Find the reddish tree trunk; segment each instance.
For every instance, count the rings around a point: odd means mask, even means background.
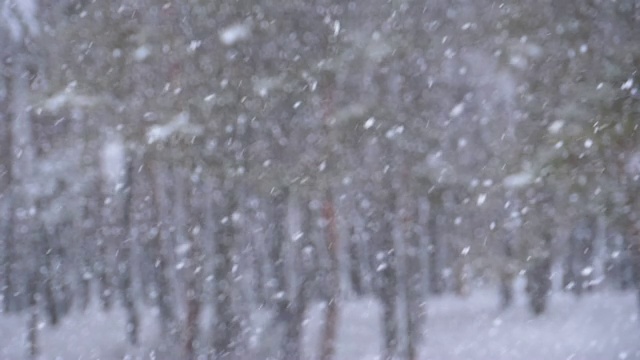
[[[328,288],[329,298],[325,312],[325,319],[321,345],[320,359],[325,360],[333,359],[335,354],[335,343],[337,331],[339,312],[339,295],[340,289],[338,269],[338,236],[335,211],[333,199],[331,192],[328,189],[323,208],[323,216],[327,222],[326,233],[327,246],[330,259],[330,266],[327,276],[329,277],[327,282]]]

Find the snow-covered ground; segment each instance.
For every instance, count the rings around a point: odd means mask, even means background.
[[[425,328],[425,342],[421,349],[421,359],[502,360],[533,359],[581,360],[640,359],[640,328],[637,317],[635,296],[631,293],[605,292],[589,294],[581,299],[562,293],[553,293],[547,312],[539,317],[532,317],[526,307],[526,299],[520,294],[514,307],[504,312],[497,311],[496,293],[488,291],[477,291],[465,299],[447,295],[429,300],[429,318]],[[173,359],[158,346],[166,342],[158,338],[158,326],[151,311],[144,312],[141,344],[137,349],[127,345],[124,332],[124,314],[118,307],[107,313],[92,308],[84,313],[77,311],[64,318],[57,328],[43,327],[39,333],[42,359],[60,360],[75,359]],[[338,336],[337,359],[379,359],[380,339],[379,305],[372,298],[342,302],[341,325]],[[0,359],[16,360],[25,359],[26,315],[0,315]],[[321,306],[315,306],[309,313],[304,344],[307,354],[312,355],[317,349],[317,336],[322,317]]]
[[[516,306],[502,313],[496,310],[496,299],[487,293],[480,293],[466,301],[448,296],[433,302],[426,332],[426,343],[424,347],[424,359],[464,359],[468,360],[483,359],[548,359],[571,360],[640,359],[640,329],[638,325],[635,295],[628,293],[594,293],[580,299],[565,293],[557,293],[552,296],[546,313],[538,317],[531,316],[526,307],[526,299],[520,297]]]

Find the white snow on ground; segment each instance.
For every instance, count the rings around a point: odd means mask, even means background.
[[[38,339],[41,352],[40,360],[87,360],[92,359],[99,360],[124,359],[131,360],[154,359],[153,354],[158,354],[157,359],[162,359],[162,350],[158,350],[160,342],[159,337],[159,326],[152,311],[147,311],[143,314],[144,318],[144,325],[140,334],[141,344],[139,348],[132,347],[126,340],[125,327],[125,314],[120,307],[115,306],[112,310],[105,312],[96,306],[92,306],[84,312],[76,310],[62,319],[60,324],[54,328],[42,323],[42,328],[38,333]],[[25,314],[17,315],[0,314],[0,359],[13,360],[28,359],[27,353],[26,336],[27,317]]]
[[[427,324],[424,331],[425,341],[420,352],[422,360],[529,360],[541,359],[558,360],[572,360],[640,359],[640,327],[637,320],[636,299],[632,293],[594,293],[577,300],[572,294],[556,293],[552,296],[547,313],[537,318],[532,316],[527,308],[526,299],[522,293],[513,308],[503,312],[498,310],[496,291],[478,291],[466,299],[449,295],[430,299]],[[337,358],[341,360],[355,359],[370,360],[380,360],[379,351],[381,344],[379,306],[372,300],[359,300],[346,303],[338,336]],[[311,324],[305,347],[317,354],[318,344],[312,342],[310,338],[317,338],[321,312],[317,307],[311,314]]]
[[[546,313],[536,318],[527,311],[526,299],[521,296],[514,307],[502,313],[497,310],[495,294],[479,293],[466,300],[448,296],[431,303],[430,314],[425,335],[426,339],[422,359],[508,360],[525,359],[591,360],[620,359],[640,359],[640,328],[637,321],[636,300],[634,294],[606,293],[589,294],[578,300],[572,294],[557,293],[552,296]]]
[[[343,360],[357,359],[367,360],[379,359],[381,339],[380,327],[381,323],[381,308],[378,302],[370,298],[363,298],[340,303],[340,324],[337,336],[338,342],[336,346],[336,358]],[[308,315],[309,320],[303,342],[306,353],[310,359],[317,359],[320,346],[320,339],[323,311],[320,305],[312,308]]]
[[[580,299],[564,293],[554,293],[549,304],[548,312],[539,317],[532,317],[526,308],[526,299],[521,292],[513,308],[504,312],[497,311],[496,291],[477,291],[468,298],[460,298],[450,295],[431,299],[429,303],[429,316],[425,330],[425,342],[421,349],[421,360],[516,360],[520,359],[581,360],[640,359],[640,327],[637,320],[636,299],[633,293],[604,292],[589,294]],[[44,360],[91,359],[111,360],[120,359],[169,359],[174,358],[157,347],[167,341],[159,338],[159,326],[151,311],[143,311],[141,345],[136,348],[127,345],[124,332],[124,312],[118,307],[106,313],[93,306],[85,312],[75,311],[63,319],[57,328],[45,327],[38,333]],[[338,336],[337,359],[346,360],[358,359],[367,360],[379,359],[380,339],[380,306],[374,299],[366,298],[341,302],[341,321]],[[26,315],[0,315],[0,359],[15,360],[26,359],[25,353]],[[304,345],[307,355],[317,355],[318,345],[317,341],[322,319],[321,306],[317,305],[310,310],[305,330]]]

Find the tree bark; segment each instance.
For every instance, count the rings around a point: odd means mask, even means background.
[[[502,309],[507,309],[513,304],[513,281],[516,271],[514,263],[514,253],[512,244],[509,239],[504,239],[502,242],[502,246],[504,254],[504,263],[499,271],[500,277],[500,299],[501,303],[500,305]]]
[[[195,346],[199,333],[199,324],[201,305],[201,275],[202,268],[201,259],[201,249],[197,238],[200,231],[200,226],[194,211],[199,191],[198,187],[188,186],[189,180],[189,172],[184,169],[176,172],[176,189],[177,197],[176,206],[183,207],[182,214],[187,214],[189,219],[195,223],[193,229],[189,229],[186,219],[179,219],[180,224],[178,225],[179,231],[185,233],[188,248],[186,256],[186,289],[187,315],[184,333],[185,359],[196,359],[196,350]]]
[[[232,305],[234,284],[233,261],[234,243],[236,239],[236,232],[233,222],[233,215],[237,207],[235,196],[232,185],[223,183],[223,187],[228,191],[225,195],[225,199],[219,199],[218,204],[220,210],[216,223],[214,272],[215,282],[215,297],[214,308],[217,316],[213,331],[213,348],[216,359],[236,359],[239,354],[240,319],[235,312]]]
[[[14,213],[13,204],[13,196],[11,192],[11,180],[12,176],[11,171],[12,147],[10,130],[8,125],[9,117],[5,114],[0,114],[0,154],[4,154],[0,160],[0,193],[5,193],[0,198],[0,214],[4,220],[0,223],[0,227],[2,235],[2,247],[3,253],[0,259],[2,268],[0,275],[3,281],[0,284],[2,288],[3,309],[5,313],[9,313],[14,309],[14,305],[13,295],[15,292],[13,281],[13,273],[12,269],[15,256],[13,232]],[[3,81],[0,77],[0,87]]]
[[[106,197],[104,194],[104,189],[100,189],[100,186],[97,186],[99,195],[101,193],[100,204],[100,211],[98,215],[99,219],[100,227],[98,227],[97,236],[98,256],[94,265],[94,270],[99,282],[99,297],[103,310],[107,310],[111,309],[113,300],[112,292],[112,282],[111,273],[109,267],[109,253],[107,244],[108,230],[108,216],[105,209]]]
[[[167,333],[173,332],[176,318],[173,308],[171,298],[171,284],[167,273],[168,263],[164,243],[168,231],[164,214],[167,212],[167,205],[165,200],[164,187],[161,179],[164,174],[157,160],[151,160],[152,162],[149,167],[151,170],[149,175],[153,184],[153,204],[155,209],[156,223],[156,233],[151,236],[149,244],[150,249],[155,259],[155,271],[153,271],[154,281],[157,293],[156,303],[159,308],[163,329]]]
[[[439,214],[436,208],[437,204],[433,199],[429,204],[429,218],[428,222],[429,244],[428,254],[429,254],[428,272],[429,278],[429,289],[432,294],[441,294],[444,289],[444,282],[441,265],[441,244],[438,229],[438,218]]]
[[[301,272],[303,279],[306,275],[296,260],[300,254],[297,247],[291,240],[287,230],[287,212],[289,200],[289,188],[285,186],[277,190],[272,199],[273,219],[273,232],[270,240],[272,245],[269,257],[274,264],[274,273],[277,285],[274,290],[274,299],[276,307],[276,320],[284,330],[284,334],[280,341],[278,359],[302,359],[301,336],[303,315],[305,307],[303,295],[304,291],[304,279],[301,283],[295,281],[297,277],[288,276],[288,270],[292,270],[297,273]]]
[[[13,240],[11,246],[13,260],[9,266],[7,275],[11,282],[13,290],[8,301],[15,301],[15,309],[21,309],[27,307],[30,301],[24,294],[28,292],[28,281],[18,281],[20,275],[34,271],[39,271],[41,265],[40,258],[34,262],[31,258],[30,249],[37,249],[40,245],[35,223],[31,210],[35,208],[35,200],[28,183],[33,179],[35,156],[29,94],[27,51],[22,44],[7,45],[16,48],[16,54],[12,58],[12,64],[8,65],[10,74],[9,89],[9,123],[8,130],[10,149],[10,192],[12,205],[10,219],[12,233],[8,240]],[[29,210],[20,215],[18,209]]]
[[[382,227],[380,232],[381,242],[381,262],[377,268],[381,278],[381,283],[379,296],[383,307],[383,339],[384,343],[383,360],[392,360],[396,354],[398,343],[398,320],[396,315],[397,289],[396,255],[393,240],[393,219],[395,215],[395,195],[390,187],[388,187],[382,191],[388,192],[384,203],[380,205],[385,209],[381,219]]]
[[[132,284],[131,250],[132,242],[132,226],[134,207],[132,199],[134,195],[134,182],[133,173],[135,166],[134,159],[129,159],[125,175],[124,188],[124,194],[122,226],[120,234],[120,247],[117,256],[117,265],[120,291],[127,316],[126,332],[129,342],[134,345],[138,343],[138,332],[139,322],[134,300],[134,296]]]
[[[338,236],[334,200],[330,190],[327,189],[323,206],[323,216],[327,224],[326,229],[326,243],[329,255],[329,268],[327,274],[328,297],[325,312],[325,318],[321,342],[320,360],[330,360],[334,358],[335,354],[335,347],[337,332],[339,312],[340,290],[340,285],[338,257]]]
[[[14,246],[14,230],[13,226],[14,216],[13,204],[10,204],[8,210],[9,214],[4,233],[4,241],[3,268],[4,287],[3,290],[3,300],[4,312],[9,313],[16,309],[14,295],[15,291],[13,281],[13,264],[16,257]]]
[[[406,292],[406,298],[404,311],[407,324],[406,355],[409,360],[416,360],[418,357],[418,346],[421,342],[422,338],[421,334],[426,318],[426,313],[425,290],[422,265],[420,257],[421,250],[420,231],[420,211],[418,202],[412,199],[406,202],[405,213],[402,219],[402,235],[403,249],[402,253],[404,266],[404,280]]]
[[[532,311],[536,316],[542,314],[546,308],[547,299],[551,286],[551,267],[552,263],[551,252],[551,235],[545,233],[537,247],[530,249],[529,262],[527,270],[527,281],[526,290],[529,296],[529,301]]]
[[[28,278],[28,285],[29,309],[30,315],[28,323],[27,339],[29,355],[31,359],[35,359],[39,355],[38,336],[38,286],[39,279],[38,272],[34,271]]]
[[[46,313],[50,324],[54,326],[58,324],[59,318],[58,310],[56,302],[56,298],[54,292],[53,285],[54,278],[53,274],[54,270],[52,264],[52,258],[54,255],[52,248],[51,237],[43,226],[40,230],[40,234],[42,245],[41,249],[44,260],[44,264],[46,271],[43,281],[43,291]]]

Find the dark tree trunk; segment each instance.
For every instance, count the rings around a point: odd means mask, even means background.
[[[127,312],[127,319],[126,330],[128,338],[130,343],[134,345],[138,343],[138,329],[139,323],[133,299],[131,277],[127,275],[121,277],[120,283],[123,299],[124,306]]]
[[[383,325],[383,360],[392,360],[396,354],[398,343],[398,320],[396,314],[397,290],[396,255],[393,237],[393,226],[396,210],[395,203],[396,199],[390,184],[386,184],[385,189],[381,190],[386,193],[380,205],[384,210],[381,216],[381,227],[379,235],[380,251],[379,250],[380,257],[377,269],[380,278],[379,289],[379,297],[381,301],[383,310],[382,327]]]
[[[215,295],[214,306],[216,315],[216,321],[213,331],[213,345],[215,359],[237,359],[239,350],[240,320],[234,310],[232,305],[234,285],[233,262],[233,245],[236,239],[236,232],[233,222],[233,215],[237,207],[233,186],[225,183],[225,199],[219,199],[218,209],[221,209],[216,224],[214,272],[215,282]]]
[[[637,296],[638,313],[640,313],[640,239],[639,234],[637,229],[633,229],[633,231],[630,231],[629,238],[630,236],[628,248],[629,256],[631,264],[632,280],[634,285]]]
[[[108,265],[108,255],[109,257],[106,241],[106,227],[103,226],[101,230],[98,233],[98,238],[97,242],[98,250],[98,256],[94,266],[94,270],[99,282],[99,296],[102,307],[105,311],[111,309],[112,303],[112,282]],[[101,219],[102,224],[105,225],[105,218],[103,213]]]
[[[39,277],[37,269],[36,271],[29,275],[27,288],[28,292],[30,317],[28,322],[27,341],[29,349],[29,355],[31,359],[35,359],[39,355],[38,336],[37,334],[38,330],[38,287]]]
[[[285,310],[281,308],[280,313],[282,314],[286,314],[287,318],[285,321],[287,325],[285,333],[284,354],[283,359],[302,359],[301,339],[302,335],[302,325],[305,308],[302,298],[301,288],[299,293],[295,294],[296,300],[291,302],[289,308]]]
[[[164,200],[164,186],[161,178],[165,174],[160,170],[160,165],[156,160],[152,160],[151,168],[149,175],[150,179],[153,184],[153,205],[155,209],[157,232],[150,237],[148,246],[153,258],[155,267],[153,274],[153,281],[155,286],[156,294],[155,302],[159,309],[163,330],[167,333],[171,333],[175,331],[174,327],[176,316],[174,312],[171,299],[172,293],[170,280],[167,271],[169,266],[165,250],[164,241],[168,231],[166,227],[166,220],[163,215],[165,214],[167,204]]]
[[[362,198],[362,193],[356,192],[351,200],[352,207],[348,211],[349,222],[348,226],[348,258],[349,272],[351,287],[356,295],[360,296],[372,293],[372,277],[373,273],[369,256],[369,241],[365,241],[368,237],[365,231],[362,215],[364,215],[361,209],[359,209],[358,202]]]
[[[253,237],[250,239],[252,246],[252,254],[251,252],[254,273],[256,284],[254,291],[256,301],[258,304],[266,306],[270,303],[269,299],[271,290],[269,280],[269,270],[270,270],[268,262],[270,258],[269,250],[266,245],[263,237]],[[257,213],[255,218],[258,219]]]
[[[91,300],[91,284],[90,279],[91,277],[90,266],[84,258],[82,264],[79,270],[78,279],[78,286],[77,295],[79,299],[80,308],[83,310],[86,310]],[[88,256],[88,254],[82,254],[83,257]]]
[[[504,263],[500,271],[500,294],[501,308],[505,309],[511,306],[513,302],[513,280],[515,276],[516,269],[514,267],[513,262],[515,261],[513,247],[509,239],[504,239],[502,245],[504,256]]]
[[[8,210],[10,213],[9,219],[6,224],[4,240],[4,244],[3,265],[4,269],[3,274],[4,281],[3,296],[3,304],[5,313],[9,313],[16,309],[14,295],[15,291],[13,281],[13,263],[16,256],[14,248],[14,239],[13,218],[14,210],[12,206]]]
[[[406,211],[402,221],[402,225],[403,257],[405,277],[404,281],[406,290],[405,316],[407,323],[407,339],[405,352],[407,356],[408,360],[418,360],[418,346],[421,342],[422,338],[421,334],[426,318],[425,288],[422,265],[420,260],[421,246],[419,227],[419,209],[417,203],[413,202],[405,207]]]
[[[46,313],[50,324],[56,326],[59,320],[58,307],[57,307],[53,281],[54,281],[53,273],[52,258],[54,254],[52,250],[52,246],[50,236],[43,227],[40,231],[40,235],[43,247],[42,250],[45,261],[44,262],[46,271],[43,283],[44,300]]]
[[[188,280],[187,293],[187,312],[185,338],[185,347],[186,359],[196,359],[195,349],[195,345],[198,336],[200,311],[201,306],[196,281],[192,280]]]
[[[565,260],[562,265],[563,270],[562,279],[562,288],[566,291],[573,291],[573,287],[575,287],[576,281],[576,277],[574,273],[573,265],[574,261],[573,259],[574,253],[573,255],[571,249]]]
[[[529,302],[534,315],[540,315],[545,311],[547,299],[551,286],[551,268],[552,264],[551,251],[551,235],[544,233],[539,247],[533,249],[530,254],[527,272],[527,279],[526,290],[529,296]]]
[[[41,243],[38,238],[36,222],[32,215],[19,215],[19,209],[28,209],[35,208],[34,197],[27,185],[33,175],[35,154],[31,113],[29,105],[30,92],[27,66],[29,62],[30,53],[23,43],[6,43],[5,45],[14,49],[11,63],[3,65],[3,75],[8,75],[7,100],[8,127],[10,164],[9,169],[10,177],[11,202],[15,211],[12,215],[13,237],[13,263],[10,270],[15,291],[12,296],[16,304],[16,309],[23,309],[29,306],[28,283],[25,279],[28,272],[40,269],[43,264],[39,262],[34,263],[30,259],[29,249],[35,252],[39,252]]]
[[[505,274],[501,274],[500,285],[500,295],[501,303],[500,305],[502,309],[507,309],[512,305],[513,301],[513,290],[512,283],[510,279],[506,278]]]
[[[155,303],[159,307],[160,317],[163,325],[164,331],[170,331],[170,328],[174,320],[174,314],[170,298],[170,285],[169,280],[166,274],[167,262],[162,250],[162,241],[159,232],[151,237],[149,247],[154,259],[154,264],[155,268],[153,272],[153,281],[156,294]]]
[[[385,260],[387,264],[385,268],[379,271],[381,278],[382,287],[380,290],[380,294],[383,310],[383,343],[384,352],[383,359],[388,360],[393,359],[396,351],[398,331],[397,332],[396,307],[396,295],[394,287],[396,280],[394,271],[390,263],[391,259],[391,256],[387,256]]]
[[[326,243],[329,256],[329,260],[326,283],[328,292],[327,305],[325,311],[325,318],[321,341],[320,360],[330,360],[334,358],[335,354],[335,345],[337,333],[340,289],[340,285],[338,269],[338,236],[334,203],[333,197],[329,189],[327,190],[323,206],[323,216],[327,224],[326,229]]]
[[[304,231],[301,238],[294,241],[290,239],[286,228],[289,193],[289,187],[282,187],[273,194],[272,201],[272,208],[273,230],[270,236],[269,259],[274,265],[275,286],[273,290],[273,300],[275,304],[276,314],[275,321],[280,328],[284,328],[283,338],[279,338],[280,342],[276,358],[281,359],[303,359],[301,346],[302,326],[303,318],[306,307],[312,270],[314,263],[314,252],[305,251],[305,247],[312,246],[311,235],[312,231],[311,218],[308,208],[303,210],[302,227]],[[289,274],[287,269],[294,272],[296,276]]]
[[[10,171],[11,151],[11,141],[10,130],[8,124],[9,119],[6,111],[7,103],[5,102],[6,97],[0,96],[0,129],[0,170],[0,193],[6,194],[0,200],[0,215],[3,219],[0,222],[0,231],[2,250],[0,257],[0,285],[2,288],[2,307],[5,313],[11,312],[11,295],[14,291],[13,287],[11,265],[13,257],[12,217],[10,213],[13,211],[10,183],[11,175]],[[0,87],[10,80],[4,75],[0,75]]]
[[[349,228],[349,271],[350,279],[353,290],[358,296],[362,296],[364,294],[363,283],[363,275],[361,269],[358,245],[355,233],[355,229],[352,224]]]
[[[550,288],[551,262],[550,258],[546,257],[545,258],[533,259],[531,260],[527,274],[527,291],[529,295],[531,309],[535,315],[539,315],[545,311],[547,298]]]
[[[82,259],[82,263],[80,287],[81,296],[80,297],[80,303],[83,309],[86,309],[90,302],[93,295],[92,290],[92,285],[95,280],[101,281],[101,278],[97,272],[97,263],[103,260],[98,258],[101,253],[100,246],[95,246],[96,243],[101,241],[102,235],[100,230],[101,218],[101,206],[100,201],[102,198],[101,192],[97,188],[92,197],[86,197],[81,221],[79,234],[80,238],[79,241],[83,247],[80,251],[79,255]],[[103,308],[105,304],[101,301]],[[100,300],[103,297],[99,295]]]
[[[187,313],[184,338],[185,354],[186,359],[196,359],[196,342],[199,335],[199,325],[201,306],[201,273],[202,267],[200,242],[197,239],[199,231],[184,229],[189,247],[186,256],[187,265],[186,280],[186,297]],[[193,186],[186,186],[185,182],[189,183],[189,173],[185,171],[178,171],[177,174],[176,186],[180,193],[180,198],[184,198],[183,202],[177,201],[176,205],[184,207],[184,213],[188,215],[189,219],[196,224],[199,229],[198,218],[194,211],[198,198],[200,188]],[[186,226],[186,223],[179,226]]]
[[[299,301],[296,285],[289,282],[285,267],[289,252],[294,250],[287,231],[287,210],[289,195],[289,187],[282,187],[273,194],[272,205],[273,232],[271,236],[270,259],[274,266],[274,274],[276,282],[274,290],[274,300],[276,308],[276,319],[285,330],[279,348],[281,359],[301,359],[301,339],[302,305]]]
[[[429,208],[428,232],[429,236],[429,247],[428,251],[429,257],[428,267],[429,283],[429,289],[432,294],[441,294],[444,290],[444,282],[441,264],[441,245],[438,232],[438,211],[435,202],[431,201]]]
[[[121,245],[117,254],[117,263],[119,286],[122,299],[127,315],[127,319],[126,330],[128,339],[131,344],[138,344],[138,332],[139,322],[135,305],[132,283],[131,264],[131,248],[133,239],[130,238],[132,232],[133,200],[132,202],[134,187],[133,170],[135,166],[133,159],[130,159],[125,175],[124,197],[122,225],[121,231],[119,232]]]
[[[568,278],[573,280],[568,285],[576,296],[580,296],[585,291],[590,290],[592,286],[593,270],[593,248],[595,236],[595,219],[590,217],[585,217],[580,219],[572,231],[569,241],[569,254],[567,258],[567,272]]]

